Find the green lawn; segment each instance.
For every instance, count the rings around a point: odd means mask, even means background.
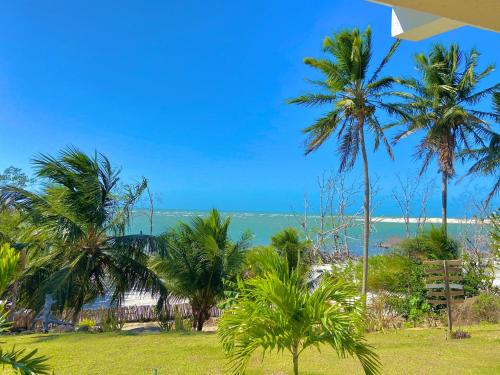
[[[21,335],[1,338],[8,346],[15,344],[19,347],[39,348],[40,352],[51,357],[50,362],[57,374],[71,375],[98,374],[152,374],[155,367],[159,375],[182,374],[223,374],[225,362],[216,334],[211,333],[189,334],[167,333],[147,333],[135,334],[119,333],[86,334],[82,333]],[[443,329],[411,329],[371,334],[367,335],[369,342],[376,347],[383,363],[383,374],[500,374],[500,325],[470,327],[471,339],[445,341]],[[320,353],[313,349],[304,352],[301,358],[300,368],[302,374],[359,374],[362,370],[355,359],[339,359],[332,350],[326,348]],[[261,361],[262,355],[257,355],[252,359],[247,374],[287,374],[291,372],[290,357],[286,354],[280,355],[274,354]]]

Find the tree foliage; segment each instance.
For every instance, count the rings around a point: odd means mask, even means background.
[[[50,369],[46,362],[48,358],[43,356],[37,356],[37,349],[29,351],[25,349],[16,349],[15,347],[10,350],[6,350],[0,347],[0,364],[1,368],[10,367],[14,373],[22,375],[42,374],[49,374]],[[16,273],[19,259],[19,253],[8,244],[1,244],[0,251],[0,295],[4,293],[6,287],[10,284]],[[0,304],[0,333],[8,332],[10,325],[7,319],[7,313],[4,312],[4,306]]]
[[[37,194],[15,186],[2,187],[2,200],[5,206],[17,208],[36,229],[36,236],[46,241],[42,252],[30,258],[21,280],[23,301],[36,308],[41,305],[46,293],[54,294],[60,309],[71,308],[74,312],[74,319],[84,304],[111,291],[114,303],[119,303],[127,291],[134,290],[142,292],[159,293],[164,297],[167,292],[157,276],[147,268],[148,251],[153,251],[156,243],[153,237],[126,235],[125,231],[133,205],[147,185],[145,180],[134,186],[126,186],[124,193],[118,189],[119,171],[114,169],[108,159],[102,154],[88,155],[76,149],[70,148],[64,150],[56,157],[41,155],[33,161],[36,169],[36,176],[42,180],[41,191]]]
[[[440,228],[432,227],[430,230],[419,233],[416,237],[412,238],[406,239],[399,244],[398,248],[401,253],[410,257],[422,260],[429,259],[441,260],[450,259],[456,259],[459,255],[460,250],[458,242],[450,237]]]
[[[297,231],[295,228],[285,228],[271,237],[271,246],[278,251],[280,255],[286,257],[291,270],[296,269],[300,262],[302,268],[300,269],[301,274],[305,272],[311,262],[310,255],[307,250],[310,248],[310,242],[301,240]]]
[[[331,277],[325,276],[314,291],[309,290],[302,274],[296,269],[291,269],[286,256],[280,256],[275,250],[262,248],[260,257],[259,272],[255,277],[244,280],[240,279],[238,283],[237,292],[219,322],[218,333],[230,362],[230,368],[233,373],[243,373],[252,354],[259,348],[263,349],[265,354],[269,352],[288,352],[292,355],[295,375],[299,372],[299,356],[306,349],[312,346],[318,348],[322,344],[331,346],[340,357],[355,356],[359,359],[366,374],[378,374],[380,364],[377,356],[363,338],[363,310],[356,288],[351,284],[341,281],[334,281]]]
[[[489,97],[500,87],[499,82],[485,89],[479,90],[479,85],[494,69],[494,65],[489,65],[479,71],[479,54],[477,50],[463,51],[455,43],[447,47],[440,44],[434,44],[428,54],[420,53],[415,56],[416,67],[420,77],[411,82],[412,92],[404,95],[407,101],[403,107],[406,114],[400,117],[406,128],[394,137],[395,142],[414,134],[421,134],[421,138],[416,148],[415,157],[422,160],[421,175],[435,158],[442,177],[442,218],[444,230],[446,231],[447,217],[447,189],[448,181],[455,176],[456,162],[461,156],[468,153],[477,159],[483,151],[471,152],[477,146],[481,151],[486,148],[487,139],[493,135],[488,122],[498,120],[498,115],[492,112],[478,110],[477,104],[483,99]],[[480,169],[483,163],[478,163],[473,169]]]
[[[165,253],[155,256],[151,262],[151,268],[164,277],[164,282],[176,297],[188,299],[192,308],[193,318],[193,327],[201,331],[204,323],[210,316],[210,310],[224,295],[226,281],[234,279],[241,269],[243,264],[250,237],[249,233],[244,233],[236,243],[230,240],[228,231],[231,220],[229,217],[223,218],[214,208],[206,218],[197,217],[192,220],[191,224],[181,223],[176,227],[163,235],[166,249]]]

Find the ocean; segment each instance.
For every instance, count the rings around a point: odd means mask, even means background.
[[[237,240],[241,234],[248,230],[252,235],[251,245],[266,245],[270,243],[270,238],[279,231],[287,227],[294,227],[304,236],[304,231],[301,225],[304,216],[299,213],[295,214],[289,213],[243,212],[221,212],[222,215],[231,217],[230,236],[233,240]],[[153,234],[159,234],[174,226],[180,221],[188,223],[196,216],[206,216],[208,211],[178,210],[155,210],[153,217]],[[405,223],[377,222],[372,225],[370,241],[370,254],[377,254],[388,250],[382,248],[377,245],[393,238],[404,238],[406,234]],[[133,212],[129,233],[140,233],[149,234],[150,230],[149,214],[148,210],[137,210]],[[362,220],[355,220],[356,226],[348,229],[348,245],[352,254],[360,256],[362,249]],[[457,238],[468,236],[481,229],[476,224],[448,224],[448,231],[451,236]],[[316,215],[308,215],[308,226],[311,232],[320,225],[320,217]],[[417,224],[410,224],[410,232],[415,233],[417,229]],[[433,224],[426,224],[427,229]]]
[[[246,230],[250,231],[252,235],[251,245],[266,245],[270,243],[270,238],[279,231],[288,227],[295,227],[303,236],[304,232],[300,224],[304,216],[283,213],[248,212],[221,212],[222,216],[231,216],[230,237],[236,241]],[[157,235],[162,233],[174,226],[180,221],[188,223],[196,216],[206,216],[209,211],[175,210],[155,210],[153,217],[153,234]],[[392,238],[404,238],[406,234],[406,228],[404,223],[378,222],[372,225],[370,255],[374,255],[389,251],[376,245],[387,241]],[[149,212],[145,210],[134,210],[128,234],[150,234]],[[362,220],[357,220],[356,227],[348,229],[348,245],[352,255],[362,255]],[[141,294],[133,292],[127,293],[123,302],[122,306],[143,305],[156,305],[157,298],[148,294]],[[458,238],[471,235],[482,229],[474,224],[448,224],[448,231],[451,236]],[[98,298],[93,302],[85,305],[83,309],[95,309],[101,307],[108,307],[111,300],[111,294],[102,298]],[[315,227],[319,227],[320,219],[318,215],[308,215],[308,226],[313,232]],[[417,224],[410,224],[412,234],[417,230]],[[431,224],[425,224],[430,229]]]

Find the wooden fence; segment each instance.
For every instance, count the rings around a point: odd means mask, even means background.
[[[130,322],[149,322],[158,320],[158,315],[154,306],[144,305],[146,306],[123,306],[116,308],[102,308],[91,310],[82,310],[78,318],[78,322],[87,319],[95,321],[98,325],[109,313],[109,309],[119,321],[127,323]],[[36,314],[31,310],[18,310],[15,315],[15,321],[13,325],[13,329],[31,329],[33,325],[33,320]],[[179,314],[183,318],[189,318],[192,314],[191,306],[186,303],[180,304],[170,305],[165,308],[163,313],[173,319],[175,314]],[[69,322],[72,315],[70,311],[65,311],[61,313],[53,311],[53,315],[57,318]],[[220,310],[214,306],[211,311],[211,316],[216,317],[220,316]],[[34,328],[39,328],[41,322],[36,322]]]

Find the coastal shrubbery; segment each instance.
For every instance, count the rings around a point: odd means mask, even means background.
[[[6,350],[0,346],[0,365],[2,368],[9,367],[16,373],[23,375],[41,374],[42,375],[51,373],[50,368],[46,363],[48,358],[44,356],[38,356],[36,349],[28,351],[25,349],[16,349],[15,347],[10,350]],[[6,289],[12,282],[18,270],[20,254],[8,244],[2,244],[0,247],[0,296],[4,293]],[[0,304],[0,334],[8,332],[11,324],[7,320],[7,314],[3,301]]]

